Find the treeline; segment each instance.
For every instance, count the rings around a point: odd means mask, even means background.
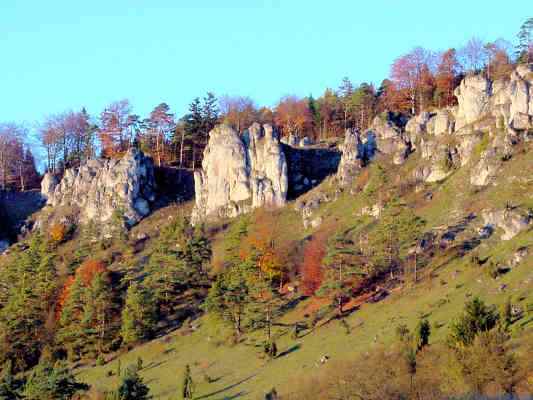
[[[388,77],[378,87],[366,82],[356,84],[345,77],[337,89],[327,88],[320,97],[284,96],[273,107],[259,106],[250,97],[234,96],[222,96],[218,98],[212,93],[207,93],[204,98],[197,97],[190,103],[188,112],[181,116],[176,115],[166,103],[159,104],[144,118],[134,112],[128,100],[113,102],[97,115],[90,115],[86,109],[65,112],[49,116],[38,127],[38,136],[45,151],[46,170],[59,174],[65,167],[76,166],[92,156],[119,157],[132,146],[138,146],[153,157],[158,166],[169,165],[193,169],[198,168],[211,129],[218,123],[225,122],[241,133],[255,121],[275,125],[284,136],[308,137],[316,141],[343,136],[344,129],[354,127],[360,130],[368,128],[376,115],[386,110],[411,115],[430,109],[451,106],[457,102],[452,92],[467,73],[482,73],[492,80],[506,78],[517,63],[527,63],[533,61],[533,19],[529,18],[520,28],[515,47],[503,39],[486,43],[473,37],[460,49],[451,48],[441,53],[418,47],[394,60]],[[35,184],[37,178],[27,130],[16,124],[2,124],[0,128],[0,188],[9,186],[22,190]]]

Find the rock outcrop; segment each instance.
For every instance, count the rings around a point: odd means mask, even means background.
[[[486,225],[492,227],[497,227],[503,230],[501,237],[502,240],[509,240],[524,230],[528,229],[531,219],[531,215],[524,215],[516,210],[512,209],[505,209],[503,210],[499,210],[485,211],[483,214],[483,219]]]
[[[444,179],[456,169],[468,164],[473,160],[477,162],[471,168],[470,183],[475,186],[484,186],[490,183],[497,174],[503,161],[512,157],[515,145],[522,140],[528,140],[528,131],[533,130],[533,110],[530,106],[533,95],[533,66],[520,65],[507,79],[501,79],[493,82],[481,75],[468,75],[454,91],[459,104],[455,107],[442,109],[433,113],[423,112],[409,120],[405,126],[405,130],[411,149],[420,153],[421,162],[414,171],[414,178],[427,182],[433,182]]]
[[[194,173],[195,183],[196,202],[192,215],[193,224],[208,218],[232,217],[248,212],[253,208],[264,206],[279,207],[284,205],[287,197],[288,183],[287,162],[278,135],[270,125],[261,126],[255,122],[240,138],[237,132],[227,125],[220,125],[214,128],[209,134],[209,141],[204,153],[201,170]]]
[[[347,129],[345,133],[345,139],[341,149],[343,151],[337,173],[337,178],[342,186],[350,184],[360,171],[363,166],[367,156],[365,153],[365,145],[362,143],[359,132],[355,129]]]
[[[455,126],[457,130],[478,120],[489,112],[489,100],[491,93],[491,82],[482,75],[470,75],[465,78],[455,90],[454,94],[457,98],[458,102],[458,106],[456,110],[455,117],[456,122]]]
[[[399,165],[404,163],[411,150],[410,140],[403,130],[404,121],[401,116],[396,118],[390,113],[384,113],[375,117],[370,128],[364,133],[364,138],[368,148],[375,147],[378,152],[389,155],[392,155],[394,164]]]
[[[48,173],[43,177],[41,191],[48,205],[55,208],[63,207],[63,212],[74,215],[78,222],[83,224],[93,221],[100,224],[110,221],[114,215],[118,212],[127,226],[132,226],[150,213],[150,203],[155,200],[155,183],[153,161],[137,149],[131,149],[120,159],[95,159],[89,160],[78,168],[67,169],[60,181],[54,176]]]

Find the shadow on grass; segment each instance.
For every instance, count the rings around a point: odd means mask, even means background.
[[[253,374],[237,382],[215,391],[198,397],[195,397],[195,400],[199,400],[204,399],[220,394],[224,392],[232,389],[248,381],[256,376],[256,374]],[[223,397],[223,399],[233,399],[242,396],[247,393],[241,392],[238,393],[238,394],[227,397]],[[238,396],[236,397],[231,397],[233,396]]]
[[[156,368],[166,363],[168,361],[164,360],[166,361],[154,362],[152,362],[141,369],[141,371],[146,371],[151,369]]]
[[[301,344],[297,344],[292,346],[286,350],[282,352],[277,355],[276,359],[286,356],[294,352],[299,350],[301,348]]]
[[[242,391],[230,396],[225,396],[219,400],[231,400],[240,398],[248,394],[248,392]]]

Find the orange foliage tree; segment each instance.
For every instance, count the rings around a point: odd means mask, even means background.
[[[306,245],[304,249],[303,259],[300,267],[301,283],[303,289],[303,293],[308,296],[313,295],[320,287],[322,283],[323,277],[322,261],[326,254],[326,249],[328,233],[327,230],[321,230],[314,234],[311,239]]]
[[[456,78],[460,67],[457,58],[457,54],[456,50],[452,48],[447,50],[440,56],[440,60],[435,78],[436,88],[436,97],[437,107],[443,107],[453,105],[456,103],[456,99],[453,93],[456,85]]]
[[[281,128],[282,134],[286,136],[292,133],[298,136],[309,130],[311,126],[311,115],[309,111],[307,99],[299,99],[295,96],[287,96],[280,101],[275,110],[274,119],[277,125]]]
[[[251,230],[242,243],[240,251],[240,256],[243,260],[252,255],[257,258],[257,265],[260,271],[268,277],[269,281],[275,280],[279,280],[280,286],[283,284],[284,276],[288,268],[289,252],[291,245],[290,241],[282,241],[278,240],[280,236],[279,226],[276,222],[274,214],[268,210],[260,210],[255,215],[255,220]]]
[[[56,317],[59,318],[63,308],[70,296],[71,288],[76,279],[80,279],[84,287],[89,287],[98,275],[107,273],[107,268],[105,263],[100,260],[89,259],[84,262],[76,269],[75,274],[70,276],[67,278],[59,295],[56,310]]]

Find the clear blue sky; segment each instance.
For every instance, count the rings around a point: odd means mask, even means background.
[[[36,122],[49,114],[84,106],[95,116],[111,101],[129,98],[137,114],[145,115],[155,105],[165,100],[180,117],[192,98],[211,90],[217,94],[249,95],[260,104],[273,105],[280,96],[290,94],[319,96],[326,87],[337,87],[343,76],[349,76],[354,82],[369,81],[379,83],[388,73],[390,65],[395,57],[418,45],[437,50],[461,45],[473,34],[488,41],[502,37],[513,40],[521,23],[533,14],[533,1],[527,0],[488,1],[462,0],[423,1],[415,0],[326,1],[302,0],[211,0],[0,0],[0,121]]]

